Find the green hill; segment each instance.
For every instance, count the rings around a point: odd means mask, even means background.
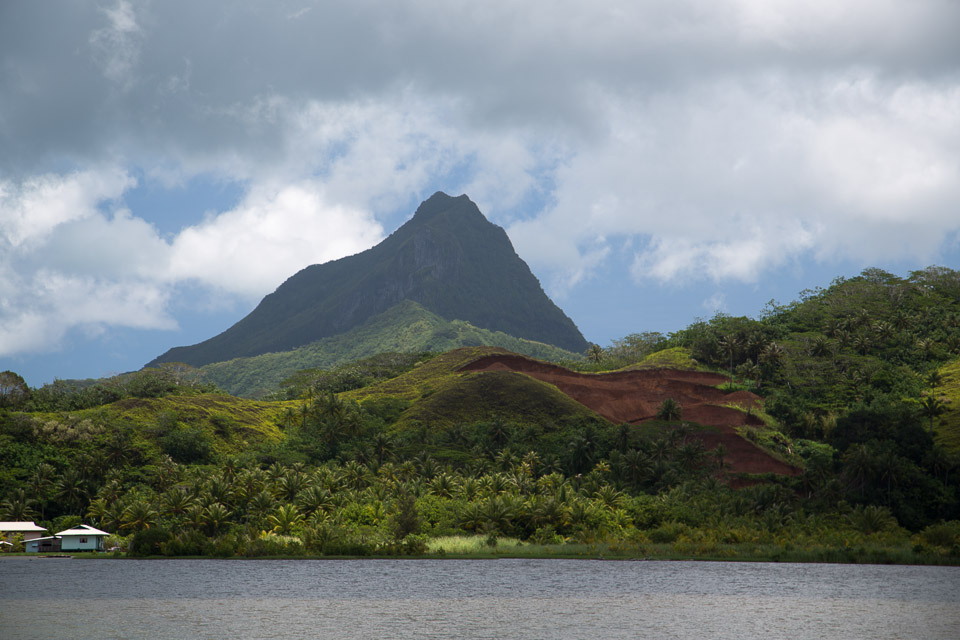
[[[407,373],[385,382],[347,393],[344,397],[361,403],[391,398],[403,399],[409,406],[395,424],[400,429],[424,425],[432,429],[445,429],[462,424],[468,424],[499,417],[530,425],[549,426],[564,422],[588,421],[605,422],[599,415],[574,400],[551,385],[519,373],[504,371],[473,373],[461,373],[459,369],[482,356],[511,353],[501,347],[455,349],[439,356]]]
[[[467,196],[451,197],[439,192],[420,205],[415,215],[380,244],[359,254],[323,264],[307,267],[284,282],[275,292],[265,297],[252,313],[221,334],[194,346],[173,348],[150,363],[150,367],[162,362],[182,362],[195,366],[292,349],[350,331],[407,299],[448,320],[461,320],[478,327],[582,353],[588,346],[575,324],[548,298],[524,261],[515,252],[504,230],[488,221]]]
[[[407,300],[368,320],[361,326],[342,334],[326,338],[293,350],[208,364],[201,368],[206,380],[235,395],[250,397],[258,397],[277,390],[282,382],[299,370],[321,368],[326,369],[381,353],[441,352],[465,346],[499,346],[515,352],[550,361],[577,359],[578,355],[550,345],[514,337],[504,333],[482,329],[462,320],[446,320],[415,302]]]

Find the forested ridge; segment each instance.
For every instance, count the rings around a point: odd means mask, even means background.
[[[1,520],[35,519],[57,531],[81,520],[118,534],[116,541],[133,554],[197,555],[410,554],[457,552],[453,536],[472,536],[481,552],[668,557],[735,557],[795,560],[956,563],[960,557],[960,272],[934,266],[902,277],[874,269],[808,292],[791,304],[770,303],[758,319],[717,315],[670,334],[637,333],[563,363],[569,369],[592,373],[664,366],[709,371],[725,376],[724,391],[758,398],[757,405],[729,404],[758,418],[738,428],[741,436],[800,470],[795,476],[734,474],[722,446],[708,450],[695,435],[708,427],[684,419],[682,403],[664,401],[656,417],[634,424],[613,424],[546,384],[519,372],[462,372],[469,362],[498,351],[480,347],[442,353],[387,354],[289,377],[267,401],[254,402],[216,392],[197,369],[171,364],[107,380],[57,383],[31,390],[11,371],[0,376]]]

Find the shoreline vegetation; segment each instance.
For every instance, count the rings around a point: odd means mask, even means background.
[[[107,560],[138,559],[160,560],[164,559],[303,560],[384,559],[435,560],[557,559],[614,561],[727,562],[842,564],[875,564],[960,566],[960,557],[925,547],[921,539],[915,537],[916,543],[892,547],[869,543],[843,547],[796,548],[789,544],[718,544],[709,549],[690,550],[683,540],[679,544],[591,543],[539,544],[512,538],[498,538],[492,545],[489,536],[448,536],[429,540],[425,552],[408,555],[385,555],[374,552],[360,555],[327,555],[298,550],[280,554],[255,556],[245,555],[218,556],[200,555],[169,556],[165,555],[134,555],[124,552],[77,552],[50,554],[24,553],[4,553],[0,558]]]
[[[960,272],[933,266],[904,279],[874,269],[813,292],[788,305],[772,304],[759,320],[718,315],[669,335],[637,333],[559,367],[490,347],[465,347],[443,353],[386,353],[329,369],[300,371],[272,396],[258,401],[223,394],[188,365],[169,364],[100,381],[60,381],[32,390],[13,371],[0,374],[0,521],[33,521],[53,532],[86,523],[115,534],[106,544],[131,557],[579,557],[960,565]]]

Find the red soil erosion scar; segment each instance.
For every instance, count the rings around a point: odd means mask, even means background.
[[[731,403],[760,406],[760,398],[744,390],[727,394],[714,386],[728,381],[725,376],[715,373],[660,368],[595,374],[584,374],[522,356],[497,354],[482,357],[463,366],[459,371],[505,371],[518,372],[553,385],[561,391],[615,424],[626,423],[637,424],[654,418],[662,402],[671,397],[682,406],[684,420],[713,427],[718,431],[700,431],[692,435],[702,440],[708,452],[722,442],[726,450],[725,461],[733,473],[798,475],[801,470],[775,458],[737,433],[734,427],[746,425],[764,425],[758,417],[721,405]]]

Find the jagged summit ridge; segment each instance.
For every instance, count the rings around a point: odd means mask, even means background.
[[[504,229],[489,222],[466,195],[452,197],[439,191],[420,205],[412,218],[375,247],[349,257],[304,268],[263,299],[253,312],[219,335],[193,346],[173,348],[149,364],[178,361],[197,366],[242,357],[292,349],[326,337],[344,333],[404,300],[411,300],[448,320],[465,320],[476,326],[580,352],[588,345],[574,323],[548,298],[525,262],[516,254]]]

